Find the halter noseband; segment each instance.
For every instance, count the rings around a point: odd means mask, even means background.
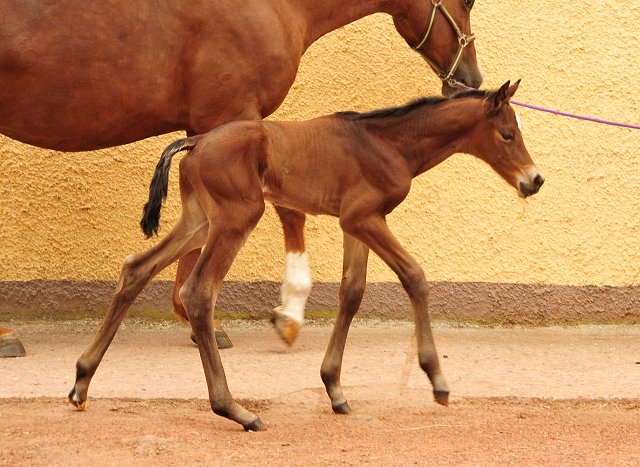
[[[461,31],[455,20],[442,3],[443,0],[431,0],[433,6],[429,22],[425,31],[418,43],[410,47],[417,52],[424,45],[428,38],[434,23],[437,10],[440,9],[451,25],[457,36],[459,46],[457,54],[448,71],[443,71],[432,61],[423,54],[423,57],[442,81],[446,81],[449,86],[459,88],[468,88],[464,84],[452,78],[460,62],[464,48],[476,39],[474,34],[467,35]]]

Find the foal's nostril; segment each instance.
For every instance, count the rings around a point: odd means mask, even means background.
[[[535,178],[533,182],[535,190],[538,191],[540,188],[544,183],[545,180],[539,173]]]

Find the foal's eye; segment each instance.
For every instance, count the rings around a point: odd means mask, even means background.
[[[473,7],[474,3],[475,0],[464,0],[467,7],[470,9]]]
[[[506,141],[509,141],[514,139],[514,136],[508,133],[505,133],[501,134],[502,138]]]

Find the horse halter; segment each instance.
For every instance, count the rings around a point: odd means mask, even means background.
[[[451,87],[467,89],[466,85],[452,78],[460,62],[465,47],[475,40],[475,34],[467,35],[461,31],[455,20],[443,4],[443,0],[431,0],[433,6],[429,22],[425,31],[418,43],[410,47],[417,52],[424,45],[428,38],[432,29],[434,23],[437,10],[440,9],[447,20],[448,20],[457,36],[459,46],[457,54],[448,71],[443,71],[432,61],[424,55],[423,57],[442,81],[445,81]]]

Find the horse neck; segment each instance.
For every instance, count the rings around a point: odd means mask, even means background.
[[[469,152],[470,134],[483,117],[482,100],[462,100],[452,101],[416,109],[403,116],[391,116],[369,121],[364,120],[368,132],[373,136],[391,146],[406,160],[411,171],[415,177],[439,164],[455,153],[462,153]]]
[[[294,8],[298,9],[305,19],[307,27],[305,45],[305,49],[322,36],[328,33],[371,14],[380,13],[397,14],[408,9],[411,4],[411,0],[305,0],[301,1],[297,0],[293,4]]]

